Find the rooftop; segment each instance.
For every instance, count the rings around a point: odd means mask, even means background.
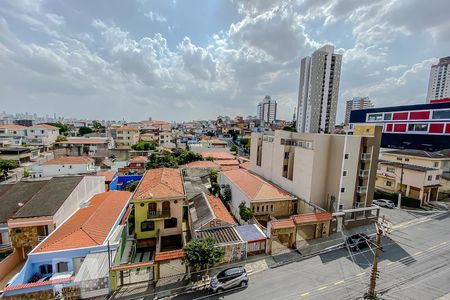
[[[15,124],[8,124],[4,125],[0,125],[0,129],[4,129],[19,130],[23,130],[27,128],[28,128],[28,127]]]
[[[103,176],[105,177],[105,181],[112,181],[115,176],[118,173],[115,171],[104,171],[100,172],[97,172],[96,176]]]
[[[221,160],[214,160],[214,164],[215,163],[221,166],[239,166],[239,161],[235,159],[225,159]]]
[[[162,261],[177,259],[182,258],[184,255],[184,253],[182,249],[178,249],[178,250],[167,251],[163,252],[159,252],[155,254],[155,262]]]
[[[385,152],[384,154],[393,154],[404,155],[422,157],[426,158],[439,159],[446,159],[444,158],[450,159],[450,158],[441,153],[435,152],[431,152],[423,150],[407,149],[403,149],[405,150],[397,150]]]
[[[153,198],[180,197],[184,197],[185,195],[184,189],[181,177],[180,170],[171,168],[159,168],[157,169],[151,169],[146,172],[140,182],[133,196],[133,200],[137,200]]]
[[[148,161],[148,157],[142,156],[136,156],[130,159],[130,163],[146,163]]]
[[[236,222],[227,209],[223,203],[222,200],[214,196],[215,195],[206,194],[206,197],[209,203],[209,204],[213,211],[216,218],[221,220],[224,221],[229,224],[234,225],[236,224]]]
[[[208,161],[206,160],[204,161],[195,161],[187,164],[186,167],[189,168],[210,168],[219,169],[220,167],[219,165],[212,161]]]
[[[232,154],[227,152],[211,151],[207,151],[205,152],[201,152],[202,157],[206,159],[207,158],[211,158],[215,160],[225,160],[223,159],[231,160],[237,158]]]
[[[124,125],[116,129],[121,130],[137,131],[139,131],[139,129],[137,127],[129,125]]]
[[[29,128],[47,129],[54,129],[52,130],[58,129],[59,131],[59,128],[58,127],[43,123],[42,124],[38,124],[28,127]]]
[[[295,225],[293,219],[289,218],[289,219],[278,220],[274,220],[270,223],[272,223],[272,228],[275,229],[280,229],[291,228],[295,227]]]
[[[262,200],[279,200],[294,199],[294,197],[287,192],[269,182],[258,176],[253,174],[246,170],[242,169],[236,169],[223,172],[222,175],[226,177],[234,184],[248,197],[253,201]]]
[[[73,138],[69,138],[65,141],[56,142],[56,144],[107,144],[109,140],[105,139],[95,138],[79,138],[75,137]]]
[[[432,168],[414,165],[398,162],[394,162],[383,160],[379,160],[379,164],[394,166],[400,168],[403,166],[404,169],[407,169],[415,171],[424,172],[428,171],[437,170]]]
[[[247,161],[239,165],[241,169],[242,168],[248,170],[252,169],[251,168],[251,162],[249,161]]]
[[[295,224],[302,224],[320,222],[330,221],[332,219],[332,215],[330,213],[326,212],[322,212],[320,213],[314,213],[300,214],[292,216],[292,218]]]
[[[219,227],[215,228],[201,230],[196,232],[198,238],[202,238],[211,237],[215,239],[216,243],[220,244],[227,243],[240,242],[242,241],[238,233],[235,228],[236,227]]]
[[[89,157],[77,156],[67,156],[65,157],[59,157],[48,161],[43,164],[46,165],[56,165],[69,164],[73,165],[80,164],[88,164],[93,163],[96,161],[95,160]]]
[[[237,226],[236,229],[244,241],[250,242],[255,241],[265,240],[267,238],[264,233],[260,230],[256,224],[247,224],[249,225],[245,225]]]
[[[104,244],[112,228],[120,216],[121,213],[128,204],[131,193],[123,191],[110,191],[98,194],[91,198],[87,206],[81,208],[53,232],[40,244],[32,252],[38,253],[71,249],[77,248],[98,246]]]

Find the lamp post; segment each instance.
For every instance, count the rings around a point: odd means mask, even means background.
[[[402,190],[403,178],[404,169],[404,165],[402,161],[401,166],[401,170],[400,183],[400,187],[398,191],[398,202],[397,206],[400,210],[401,206]]]

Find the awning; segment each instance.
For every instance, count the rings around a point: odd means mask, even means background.
[[[110,276],[109,275],[108,251],[103,252],[91,253],[86,256],[82,264],[80,269],[77,274],[74,281],[76,282],[80,282],[89,280],[93,280],[102,278]],[[111,251],[111,258],[115,256],[115,251]]]

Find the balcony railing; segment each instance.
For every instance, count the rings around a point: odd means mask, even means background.
[[[358,186],[357,189],[357,193],[361,194],[365,194],[367,191],[367,187],[363,186]]]
[[[148,211],[148,219],[166,218],[170,217],[170,211],[161,211],[157,210],[155,211]]]
[[[359,172],[359,176],[362,177],[368,177],[369,173],[369,170],[360,170]]]
[[[361,156],[361,160],[370,160],[371,158],[371,153],[362,153]]]
[[[6,252],[12,250],[12,245],[9,243],[3,243],[5,244],[0,244],[0,252]]]

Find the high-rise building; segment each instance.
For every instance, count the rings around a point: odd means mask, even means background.
[[[297,123],[297,131],[309,133],[328,133],[333,132],[336,120],[336,116],[338,95],[342,55],[334,53],[334,47],[329,44],[313,52],[312,56],[308,56],[302,59],[301,63],[299,87]]]
[[[439,102],[438,100],[446,98],[450,98],[450,93],[449,89],[450,85],[450,56],[439,59],[439,64],[432,65],[430,74],[427,97],[427,103]]]
[[[346,105],[345,118],[344,122],[345,124],[349,124],[350,120],[350,114],[352,110],[357,110],[369,108],[373,108],[374,107],[369,97],[354,97],[353,99],[349,100],[347,100]]]
[[[276,120],[277,108],[277,103],[274,99],[273,101],[270,96],[265,96],[264,100],[259,103],[257,107],[257,112],[258,118],[261,122],[261,124],[265,124],[274,122]]]

